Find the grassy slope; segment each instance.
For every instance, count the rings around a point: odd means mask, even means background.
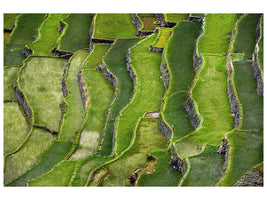
[[[40,159],[36,165],[35,165],[29,170],[21,176],[15,180],[8,184],[8,186],[24,186],[30,181],[38,177],[52,169],[55,165],[65,158],[65,157],[71,149],[72,143],[55,141],[47,151],[43,153]],[[36,145],[38,145],[38,142],[32,142]],[[36,152],[37,147],[35,147],[34,150]],[[25,154],[28,155],[28,153]],[[54,153],[57,152],[56,154]]]
[[[158,149],[165,149],[167,146],[167,142],[163,135],[159,131],[157,123],[158,119],[142,119],[138,127],[136,134],[136,140],[130,151],[128,152],[116,161],[106,166],[109,168],[110,172],[109,176],[104,180],[103,186],[125,186],[125,182],[127,178],[136,168],[140,168],[142,164],[146,161],[147,155],[152,151]]]
[[[4,49],[4,66],[11,66],[18,65],[22,64],[22,63],[25,58],[23,51],[25,47],[25,45],[29,44],[35,40],[35,36],[37,35],[37,30],[45,18],[46,14],[22,14],[17,18],[16,22],[16,26],[14,30],[12,32],[11,37],[9,41],[6,45]]]
[[[16,19],[19,15],[20,14],[16,14],[4,13],[3,16],[4,19],[3,26],[4,29],[13,29],[15,25],[15,21]],[[5,45],[9,40],[9,37],[11,33],[7,32],[4,32],[4,47]]]
[[[151,153],[152,156],[157,158],[157,162],[155,172],[150,174],[141,174],[140,178],[138,180],[138,186],[177,186],[178,183],[182,175],[179,171],[171,169],[170,166],[171,157],[169,153],[165,151],[160,150],[156,150]]]
[[[18,75],[19,69],[21,68],[17,67],[4,67],[4,85],[4,100],[13,100],[17,99],[15,97],[14,90],[14,86],[16,86],[16,82]]]
[[[68,185],[73,174],[74,169],[77,164],[77,161],[63,161],[51,171],[44,175],[31,181],[29,184],[29,186],[51,186],[49,187],[58,186],[66,186]]]
[[[167,28],[160,28],[159,31],[158,36],[152,45],[152,46],[162,48],[164,47],[166,43],[170,36],[171,29]]]
[[[234,24],[237,19],[238,15],[236,14],[207,14],[205,20],[205,28],[204,33],[200,39],[198,45],[200,55],[202,53],[224,53],[228,51],[230,39],[230,35],[227,35],[232,33],[233,27]]]
[[[61,34],[57,29],[59,25],[60,21],[61,21],[69,15],[67,14],[49,14],[48,16],[42,25],[39,31],[39,36],[37,40],[27,46],[32,50],[33,50],[33,55],[38,56],[51,56],[55,54],[49,51],[53,48],[54,48],[57,42],[58,38]]]
[[[58,49],[64,51],[72,51],[72,52],[83,49],[88,48],[89,48],[90,42],[89,30],[91,26],[92,22],[92,14],[70,14],[67,19],[63,20],[68,24],[68,26],[61,39]]]
[[[256,165],[263,161],[263,134],[261,133],[249,131],[235,130],[227,136],[232,146],[230,159],[229,163],[229,167],[221,183],[222,186],[231,186],[237,182],[247,171],[251,169]]]
[[[135,91],[133,99],[129,105],[122,111],[118,119],[115,151],[118,154],[122,153],[130,144],[138,119],[143,116],[147,112],[153,111],[160,108],[161,103],[164,93],[164,88],[162,80],[160,79],[161,73],[160,69],[161,59],[161,54],[157,52],[152,52],[147,49],[156,36],[155,33],[149,37],[139,42],[137,46],[131,48],[131,53],[130,58],[132,62],[131,66],[134,70],[136,75],[136,82]]]
[[[3,112],[4,110],[4,133],[3,131],[4,139],[4,155],[5,155],[12,152],[13,151],[25,140],[28,135],[30,131],[30,127],[28,126],[27,121],[21,111],[19,106],[17,102],[5,102],[3,108],[4,106]]]
[[[32,57],[21,71],[20,76],[18,81],[24,94],[27,98],[34,111],[35,122],[36,124],[48,127],[50,129],[57,131],[59,128],[59,124],[61,117],[61,113],[59,105],[63,100],[63,96],[61,88],[61,85],[63,70],[66,64],[66,61],[62,59],[50,58]]]
[[[77,76],[81,67],[83,62],[88,54],[88,52],[78,51],[77,53],[73,55],[70,61],[70,65],[67,72],[66,77],[66,82],[68,89],[69,94],[67,98],[66,96],[65,101],[67,105],[67,110],[63,118],[63,122],[61,127],[59,140],[62,141],[69,140],[73,140],[76,134],[80,129],[83,124],[85,115],[85,113],[81,96],[78,82],[78,78]]]
[[[169,22],[176,22],[184,20],[187,20],[189,16],[189,14],[177,14],[171,13],[167,13],[163,15],[165,15],[165,20]]]
[[[130,101],[132,97],[133,93],[133,81],[130,76],[127,70],[126,61],[126,56],[128,49],[139,41],[141,40],[137,38],[131,39],[118,39],[114,45],[104,58],[106,64],[109,71],[116,76],[117,80],[117,88],[118,88],[116,96],[109,110],[109,114],[105,128],[105,132],[104,139],[101,152],[103,155],[107,155],[111,154],[112,149],[112,145],[115,128],[115,122],[118,116],[121,111]]]
[[[80,143],[76,153],[72,155],[71,159],[81,159],[93,154],[98,150],[100,135],[103,130],[105,124],[107,111],[110,104],[113,98],[113,87],[111,83],[107,80],[105,78],[102,72],[100,71],[93,70],[100,62],[101,58],[105,51],[107,51],[109,47],[108,45],[98,45],[94,50],[88,57],[83,66],[83,70],[82,71],[90,101],[89,107],[87,112],[85,125],[81,134]],[[97,55],[98,57],[93,57]],[[96,59],[99,57],[100,59]]]
[[[217,153],[218,148],[215,146],[210,145],[206,145],[201,153],[195,156],[189,158],[191,167],[190,169],[191,169],[188,175],[182,185],[185,186],[213,186],[217,184],[221,176],[221,172],[223,167],[224,161],[223,155]]]
[[[258,95],[256,90],[257,86],[256,80],[253,75],[252,64],[251,62],[243,61],[234,61],[235,76],[234,78],[237,91],[243,110],[243,122],[241,127],[227,135],[231,145],[232,145],[230,161],[229,162],[229,167],[224,178],[223,177],[221,185],[226,186],[230,186],[237,182],[247,171],[257,164],[263,161],[263,97]],[[241,20],[237,34],[237,37],[234,43],[234,52],[243,52],[247,58],[250,58],[255,45],[255,39],[254,33],[251,29],[256,30],[256,23],[258,16],[255,20],[256,15],[247,15]],[[254,38],[254,40],[249,40],[248,45],[245,45],[249,37]]]
[[[164,118],[170,126],[173,125],[175,126],[174,133],[174,140],[178,139],[193,131],[194,129],[191,124],[190,120],[186,118],[188,114],[184,108],[183,103],[185,102],[188,89],[192,82],[195,74],[193,67],[193,62],[192,58],[195,45],[195,41],[199,34],[201,25],[200,23],[190,22],[181,22],[173,29],[173,33],[166,46],[166,52],[165,56],[169,67],[169,73],[171,77],[169,85],[169,89],[166,95],[165,100],[163,111]]]
[[[4,172],[5,184],[8,183],[23,173],[28,169],[34,165],[39,159],[41,154],[50,146],[51,146],[52,142],[54,139],[51,135],[51,134],[43,130],[38,129],[34,129],[31,135],[26,142],[19,151],[15,153],[8,156],[7,157],[5,163],[5,170]]]
[[[96,14],[94,32],[92,37],[95,38],[100,38],[111,39],[122,38],[131,37],[135,36],[137,31],[136,26],[132,23],[132,19],[130,14]]]

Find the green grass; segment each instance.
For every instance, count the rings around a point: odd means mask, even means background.
[[[74,169],[77,164],[77,161],[63,161],[51,171],[44,175],[31,181],[29,184],[29,186],[48,186],[52,187],[57,186],[66,186],[68,185],[73,174]]]
[[[236,130],[228,134],[228,138],[232,147],[230,154],[231,154],[228,169],[220,185],[223,186],[231,186],[237,182],[247,171],[251,169],[256,165],[263,161],[263,133],[249,131]]]
[[[52,142],[55,138],[49,133],[46,131],[39,129],[34,129],[31,134],[27,141],[23,145],[21,149],[17,152],[8,156],[7,157],[5,161],[4,181],[5,185],[22,174],[28,169],[35,165],[35,164],[39,159],[41,154],[50,146],[51,146]],[[13,185],[22,184],[17,182]],[[56,153],[52,152],[50,152],[54,154]],[[7,142],[6,140],[5,143]]]
[[[194,132],[178,142],[176,145],[179,155],[183,158],[194,155],[200,152],[198,146],[202,146],[205,142],[216,146],[220,144],[221,141],[225,134],[234,128],[234,118],[231,114],[230,105],[228,98],[227,91],[227,77],[225,65],[226,65],[226,56],[217,54],[212,55],[204,55],[204,63],[198,79],[192,92],[193,99],[195,100],[198,106],[198,109],[203,118],[203,123],[201,127]]]
[[[202,53],[224,53],[228,51],[230,39],[231,34],[235,23],[238,18],[238,14],[207,14],[205,18],[205,21],[204,32],[202,36],[199,40],[198,47],[200,55]]]
[[[137,30],[135,25],[132,23],[132,19],[130,14],[96,14],[95,19],[94,32],[92,37],[95,38],[113,39],[120,38],[132,37],[136,35]]]
[[[140,123],[137,130],[136,134],[136,140],[131,149],[125,154],[120,158],[114,162],[106,166],[109,168],[110,172],[109,176],[103,181],[103,186],[125,186],[125,182],[127,178],[135,169],[140,168],[145,161],[149,153],[154,150],[159,149],[165,149],[167,146],[167,141],[159,130],[157,123],[158,119],[143,118]]]
[[[4,47],[6,45],[10,38],[11,33],[7,32],[4,32],[4,36],[3,34],[4,38]]]
[[[107,155],[111,154],[113,146],[112,145],[115,128],[116,120],[119,114],[124,107],[128,104],[133,95],[133,81],[130,76],[125,63],[126,61],[126,55],[130,47],[137,43],[141,39],[137,38],[131,39],[119,39],[115,42],[113,46],[103,59],[106,64],[109,71],[116,76],[117,84],[116,99],[112,103],[109,110],[109,113],[105,129],[105,133],[101,151],[102,155]]]
[[[64,51],[72,51],[72,52],[83,49],[88,48],[89,48],[90,42],[89,30],[90,30],[92,22],[92,14],[71,14],[63,21],[67,23],[67,26],[64,28],[67,30],[63,30],[63,34],[61,40],[60,38],[60,43],[58,49]]]
[[[32,50],[33,50],[33,55],[38,56],[52,56],[55,54],[49,51],[54,48],[56,44],[58,39],[61,34],[57,29],[61,21],[69,15],[67,14],[49,14],[48,16],[40,28],[39,32],[39,36],[37,40],[27,46]]]
[[[100,44],[94,44],[93,47],[93,49],[88,57],[85,62],[83,68],[85,70],[89,69],[87,70],[95,69],[101,62],[102,58],[111,46],[110,45]]]
[[[251,62],[234,62],[235,76],[234,75],[235,84],[239,99],[242,106],[243,114],[243,118],[242,129],[248,130],[263,131],[263,97],[258,95],[257,92],[257,84],[256,80],[253,75],[252,64]]]
[[[194,22],[180,22],[172,31],[172,35],[168,42],[166,46],[165,58],[169,67],[169,72],[170,78],[169,88],[165,98],[165,103],[163,109],[163,114],[166,121],[170,126],[174,125],[175,127],[173,135],[174,140],[178,139],[193,131],[194,129],[191,124],[191,120],[186,117],[188,114],[184,108],[183,103],[185,102],[188,89],[191,85],[194,78],[195,74],[193,66],[193,54],[195,46],[195,42],[200,32],[201,24]]]
[[[59,105],[63,100],[62,87],[61,82],[63,78],[63,70],[67,62],[63,59],[54,58],[36,57],[31,57],[22,69],[20,73],[18,82],[19,82],[21,89],[28,100],[34,112],[34,116],[35,124],[45,126],[52,130],[58,131],[61,118],[61,113]]]
[[[133,134],[134,130],[139,118],[143,116],[146,112],[150,112],[159,109],[163,98],[164,92],[164,87],[163,82],[160,77],[161,75],[160,66],[162,57],[161,53],[148,51],[148,48],[152,41],[154,41],[156,36],[155,33],[149,37],[139,42],[137,46],[130,49],[131,53],[130,58],[132,63],[131,66],[134,70],[136,75],[136,80],[133,99],[129,105],[122,111],[118,119],[117,129],[115,152],[118,154],[122,153],[130,144]]]
[[[4,20],[4,24],[3,22],[4,29],[13,29],[14,27],[16,18],[21,14],[14,13],[10,14],[12,13],[4,13],[3,16]]]
[[[67,110],[63,118],[63,122],[61,127],[59,140],[62,141],[68,140],[72,141],[75,137],[77,133],[80,129],[84,122],[85,112],[82,100],[77,76],[81,67],[82,67],[83,62],[87,56],[89,52],[78,51],[77,53],[73,55],[69,62],[71,64],[70,65],[67,70],[68,70],[66,76],[66,82],[68,89],[69,94],[67,98],[66,96],[65,101],[67,105]]]
[[[166,45],[164,44],[166,43],[170,36],[171,29],[167,28],[160,28],[159,31],[158,35],[156,39],[152,45],[152,46],[162,48]]]
[[[218,148],[219,147],[210,145],[206,145],[201,153],[195,156],[189,158],[190,165],[190,171],[188,175],[182,185],[185,186],[215,186],[218,182],[221,176],[223,166],[224,162],[224,158],[222,154],[217,153]]]
[[[138,15],[142,21],[143,22],[143,26],[141,28],[142,31],[151,31],[155,30],[156,27],[160,27],[160,25],[158,24],[153,23],[157,21],[157,19],[154,14],[138,14]]]
[[[9,66],[20,65],[22,64],[25,57],[23,53],[23,51],[25,47],[25,45],[32,43],[35,39],[35,37],[37,34],[39,26],[42,24],[43,20],[45,20],[46,14],[22,14],[17,18],[16,22],[16,26],[14,30],[12,32],[11,37],[8,43],[4,48],[4,66]]]
[[[252,59],[252,54],[254,50],[256,42],[256,34],[255,36],[256,27],[261,15],[259,14],[247,14],[240,22],[237,35],[235,39],[234,46],[234,52],[243,52],[244,54],[244,58],[245,60],[250,59]]]
[[[19,69],[21,68],[17,67],[4,67],[4,85],[4,100],[14,100],[16,99],[14,91],[14,87],[16,86],[16,82],[18,75]]]
[[[83,70],[83,76],[85,80],[86,85],[90,100],[90,104],[87,112],[86,121],[83,131],[82,130],[79,146],[76,153],[75,153],[72,158],[77,160],[76,156],[80,159],[93,154],[98,150],[100,135],[103,130],[106,120],[106,116],[109,106],[112,101],[113,97],[113,92],[114,92],[112,84],[107,80],[105,78],[102,72],[93,70]]]
[[[21,143],[25,140],[28,135],[30,131],[30,128],[22,112],[21,111],[19,106],[17,102],[5,102],[3,108],[4,106],[4,133],[3,131],[4,137],[4,155],[5,155],[12,152],[17,148],[18,148]]]
[[[170,164],[171,158],[170,154],[166,151],[160,150],[154,150],[150,155],[156,158],[157,162],[155,172],[154,172],[150,174],[141,174],[137,184],[139,186],[157,186],[155,187],[162,186],[177,186],[179,181],[182,176],[182,174],[177,170],[175,170],[171,169]]]
[[[189,14],[181,14],[171,13],[168,13],[164,14],[165,18],[166,21],[171,22],[176,22],[180,21],[187,20],[189,16]]]
[[[112,159],[110,158],[112,157],[104,157],[96,156],[92,156],[87,159],[87,160],[82,163],[80,168],[75,175],[74,179],[73,180],[70,185],[73,186],[85,186],[87,182],[88,178],[90,174],[93,170],[101,165],[102,165]]]
[[[72,143],[66,142],[55,141],[47,151],[43,153],[40,159],[37,164],[33,166],[30,170],[26,171],[23,175],[19,177],[15,180],[8,184],[6,185],[9,186],[24,186],[32,180],[44,174],[50,170],[58,163],[62,160],[64,159],[71,149],[72,145]],[[35,150],[39,149],[40,144],[37,142],[33,142],[35,145],[39,145],[37,149],[37,146],[36,146],[31,150],[35,152],[37,151]],[[31,156],[28,152],[24,155]],[[12,168],[12,170],[16,170],[14,169]],[[47,143],[44,144],[47,145]],[[20,158],[21,159],[24,157]]]

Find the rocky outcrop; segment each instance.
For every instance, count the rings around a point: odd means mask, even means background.
[[[161,115],[158,121],[159,130],[164,136],[167,140],[169,140],[171,136],[172,132],[170,128],[167,124],[162,118],[162,117]]]
[[[107,67],[103,61],[101,61],[101,63],[97,68],[96,66],[95,70],[99,70],[102,71],[102,72],[107,80],[116,88],[117,84],[117,81],[113,74],[108,71]]]
[[[186,99],[186,100],[183,104],[183,105],[185,109],[188,113],[188,117],[190,118],[192,126],[196,129],[198,128],[201,122],[201,118],[200,115],[199,115],[195,105],[194,101],[191,96],[191,94],[189,94]]]
[[[138,30],[142,28],[142,23],[137,15],[138,14],[132,13],[131,15],[133,24],[135,24],[135,26],[136,26]]]
[[[236,182],[233,186],[256,186],[260,187],[263,186],[263,171],[258,170],[253,168],[253,169],[247,172],[241,179]]]
[[[149,51],[159,52],[163,52],[163,48],[159,47],[155,47],[151,45],[149,47]]]
[[[114,42],[114,40],[108,39],[96,38],[92,38],[91,41],[92,44],[105,44],[112,45]]]
[[[66,98],[69,94],[68,93],[68,89],[66,83],[66,75],[67,67],[69,66],[65,67],[64,71],[63,72],[63,78],[61,83],[62,85],[62,90],[64,98]]]
[[[32,50],[26,47],[25,47],[23,51],[23,54],[27,57],[33,54]]]
[[[261,17],[257,25],[256,32],[255,31],[256,37],[256,42],[257,40],[255,47],[252,57],[252,62],[253,74],[257,81],[257,93],[262,96],[263,96],[263,79],[262,72],[260,68],[260,63],[259,65],[258,57],[259,47],[258,42],[261,38],[262,29],[261,25],[262,21],[262,17]]]
[[[126,62],[127,70],[129,73],[134,83],[136,80],[136,76],[134,71],[131,66],[132,63],[130,59],[130,49],[129,49],[126,55]]]
[[[26,100],[26,99],[22,91],[16,87],[14,89],[15,92],[15,96],[19,103],[19,104],[21,107],[24,114],[29,121],[32,122],[32,111]]]
[[[60,21],[59,24],[58,28],[56,29],[60,32],[62,32],[66,25],[64,22]]]
[[[180,171],[183,175],[186,171],[187,166],[186,162],[179,157],[178,156],[175,152],[176,151],[172,148],[170,149],[168,150],[170,151],[168,151],[171,156],[171,161],[170,168],[174,170],[177,170]]]
[[[83,106],[85,110],[88,108],[89,104],[89,99],[86,85],[82,74],[81,71],[80,71],[77,76],[78,78],[78,82],[81,95],[81,97],[83,102]]]

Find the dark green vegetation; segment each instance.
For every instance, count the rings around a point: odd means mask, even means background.
[[[60,14],[4,14],[4,65],[3,69],[4,95],[4,134],[4,186],[263,186],[263,95],[261,95],[263,78],[263,14],[234,14],[171,13],[159,14],[149,13],[81,14],[66,13]]]

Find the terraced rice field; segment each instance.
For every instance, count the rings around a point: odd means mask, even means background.
[[[173,186],[263,186],[263,27],[263,14],[240,14],[164,13],[160,14],[148,13],[81,14],[77,13],[19,14],[4,14],[4,63],[3,72],[4,152],[4,186]]]

